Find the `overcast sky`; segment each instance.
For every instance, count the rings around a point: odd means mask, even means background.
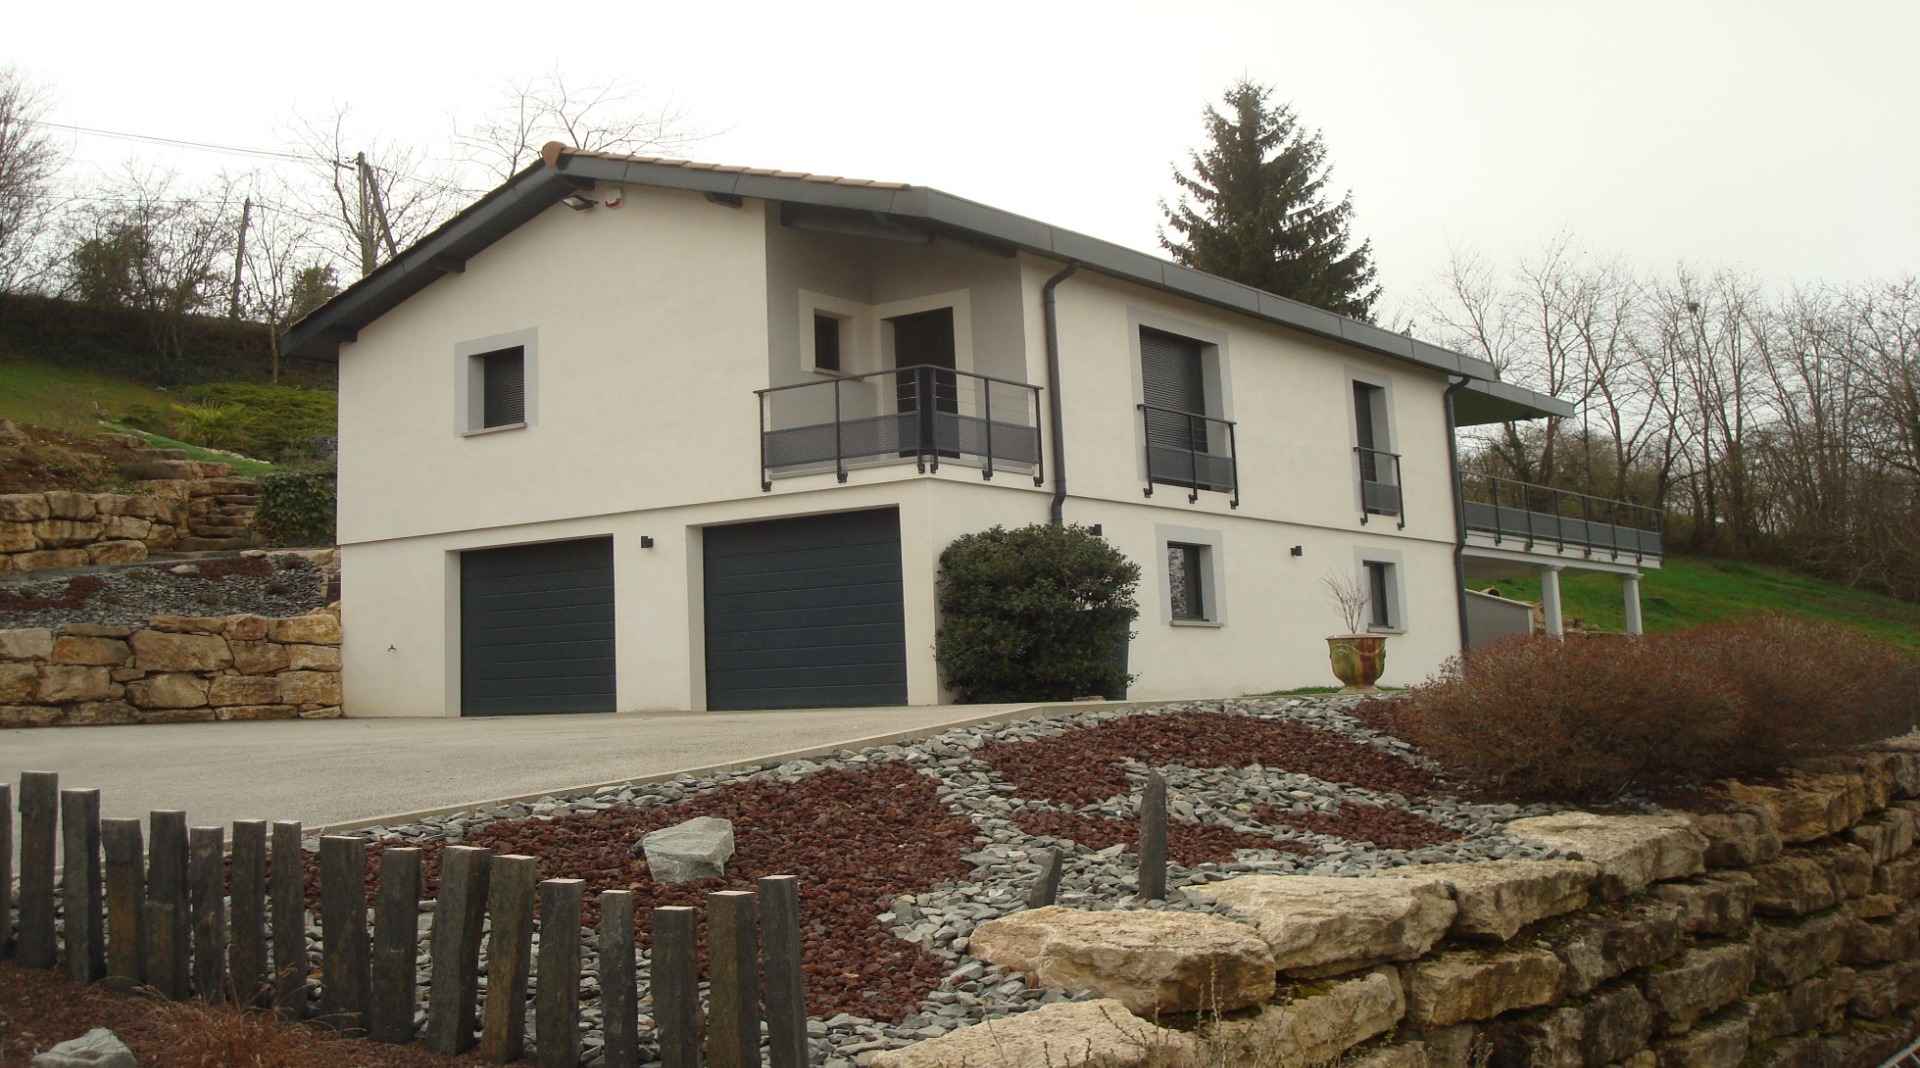
[[[292,117],[345,103],[380,133],[445,146],[455,119],[474,117],[498,100],[500,84],[560,67],[570,79],[624,78],[713,134],[689,153],[701,159],[921,183],[1142,249],[1156,249],[1157,199],[1170,193],[1169,166],[1200,138],[1200,108],[1242,74],[1270,84],[1327,138],[1338,186],[1354,191],[1358,233],[1373,239],[1390,312],[1410,305],[1444,268],[1451,247],[1471,247],[1506,263],[1564,228],[1595,250],[1659,269],[1677,262],[1743,268],[1774,284],[1898,275],[1920,270],[1920,83],[1914,79],[1920,3],[1762,0],[1342,2],[913,4],[673,4],[568,2],[453,5],[388,2],[380,4],[12,4],[0,56],[50,87],[57,121],[248,147],[288,146]],[[257,166],[243,157],[155,149],[91,136],[72,140],[79,167],[112,169],[132,153],[194,173]]]

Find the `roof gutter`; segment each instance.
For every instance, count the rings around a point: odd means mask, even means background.
[[[1061,527],[1064,521],[1064,505],[1067,494],[1067,474],[1063,433],[1063,405],[1055,291],[1058,286],[1078,271],[1079,263],[1071,261],[1044,283],[1042,289],[1044,332],[1048,379],[1049,409],[1049,431],[1053,448],[1053,475],[1054,487],[1050,507],[1050,524]]]
[[[1453,554],[1457,616],[1463,665],[1469,642],[1468,600],[1465,581],[1464,550],[1466,543],[1466,529],[1463,488],[1458,455],[1455,404],[1457,394],[1469,386],[1473,379],[1464,376],[1450,383],[1444,392],[1445,426],[1449,474],[1455,524]]]

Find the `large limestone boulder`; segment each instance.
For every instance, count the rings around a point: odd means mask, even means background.
[[[1915,853],[1890,862],[1877,868],[1873,873],[1872,894],[1891,895],[1906,899],[1920,898],[1920,853]]]
[[[88,559],[93,565],[122,565],[136,563],[146,560],[148,556],[148,548],[143,541],[128,539],[114,539],[95,542],[87,547]]]
[[[697,817],[644,835],[636,851],[645,856],[653,880],[665,884],[675,884],[724,876],[726,863],[734,853],[735,843],[731,821],[716,817]]]
[[[1540,860],[1509,860],[1492,862],[1409,866],[1381,873],[1386,877],[1436,880],[1447,886],[1458,908],[1449,933],[1457,937],[1505,941],[1530,924],[1581,909],[1588,904],[1589,888],[1600,871],[1596,865],[1582,861]]]
[[[1835,910],[1824,914],[1788,922],[1760,922],[1755,925],[1752,944],[1756,957],[1756,979],[1774,987],[1785,987],[1799,982],[1836,963],[1842,955],[1853,921],[1844,911]]]
[[[1405,967],[1409,1020],[1420,1028],[1443,1027],[1458,1023],[1489,1019],[1509,1011],[1547,1005],[1555,1000],[1566,969],[1562,962],[1546,947],[1528,946],[1491,951],[1465,950],[1444,952]]]
[[[63,664],[117,667],[123,664],[132,654],[126,642],[117,639],[69,635],[62,635],[56,639],[51,658],[52,663]]]
[[[20,629],[0,629],[0,660],[14,659],[18,660],[47,659],[52,655],[54,636],[52,630],[45,628],[24,628]]]
[[[1752,946],[1742,943],[1691,949],[1675,960],[1648,972],[1641,980],[1642,992],[1654,1008],[1658,1029],[1666,1035],[1687,1032],[1701,1019],[1739,1000],[1746,992],[1755,975],[1755,956]]]
[[[1542,935],[1566,967],[1565,988],[1567,994],[1581,996],[1624,974],[1668,960],[1679,953],[1682,944],[1683,913],[1680,907],[1661,902],[1641,901],[1593,909],[1552,926]]]
[[[341,643],[342,634],[338,618],[327,612],[315,612],[307,615],[277,620],[272,624],[271,636],[274,641],[290,644],[305,644],[336,645]]]
[[[17,663],[0,663],[0,704],[32,701],[39,689],[39,669],[32,663],[21,662]]]
[[[341,676],[335,672],[305,671],[288,671],[277,676],[277,703],[299,705],[338,705],[342,699]]]
[[[1434,880],[1255,875],[1184,888],[1188,896],[1227,904],[1251,923],[1270,948],[1278,970],[1296,976],[1336,975],[1387,962],[1415,960],[1429,951],[1447,931],[1458,911],[1446,883]]]
[[[105,667],[68,665],[49,665],[41,669],[37,700],[44,704],[56,704],[107,699],[115,694],[110,669]]]
[[[1735,935],[1746,930],[1753,917],[1756,893],[1756,881],[1748,872],[1718,872],[1690,881],[1666,883],[1653,887],[1650,892],[1657,899],[1680,909],[1683,928],[1689,934],[1711,936]]]
[[[1809,856],[1789,855],[1748,871],[1755,882],[1754,911],[1766,916],[1800,916],[1832,907],[1840,900],[1840,894],[1829,871]]]
[[[176,633],[147,629],[134,632],[129,640],[136,657],[137,666],[146,671],[212,671],[230,666],[233,661],[231,652],[224,638],[202,634]]]
[[[1769,808],[1756,805],[1743,805],[1728,811],[1689,814],[1693,827],[1707,839],[1706,864],[1714,868],[1745,868],[1772,860],[1780,855],[1783,845]]]
[[[1353,978],[1335,982],[1305,985],[1282,991],[1276,1003],[1265,1005],[1253,1016],[1220,1018],[1205,1028],[1202,1043],[1217,1064],[1330,1064],[1351,1048],[1394,1029],[1405,1014],[1406,1002],[1399,974],[1391,968],[1378,968]]]
[[[1866,788],[1860,776],[1843,774],[1797,775],[1784,786],[1759,786],[1736,782],[1726,783],[1726,790],[1735,800],[1765,808],[1769,811],[1783,841],[1790,844],[1809,842],[1845,831],[1864,816],[1868,801]]]
[[[1518,820],[1508,823],[1509,834],[1563,850],[1599,865],[1598,891],[1603,898],[1615,899],[1639,892],[1651,883],[1691,876],[1704,871],[1707,840],[1685,816],[1672,815],[1609,816],[1573,812]]]
[[[11,522],[31,522],[50,518],[50,513],[45,495],[40,493],[21,493],[19,494],[0,494],[0,521]]]
[[[1039,985],[1068,990],[1088,989],[1102,997],[1117,999],[1132,1012],[1145,1014],[1228,1011],[1266,1002],[1275,991],[1275,963],[1267,946],[1248,926],[1206,914],[1169,911],[1082,911],[1055,905],[1021,912],[978,926],[969,938],[969,952],[981,959],[1029,974]]]
[[[291,662],[288,646],[265,640],[243,640],[235,638],[228,642],[236,670],[247,675],[270,675],[287,669]]]
[[[877,1053],[871,1063],[872,1068],[987,1068],[991,1066],[1031,1066],[1049,1068],[1169,1068],[1194,1063],[1196,1050],[1193,1038],[1137,1018],[1118,1000],[1104,999],[1085,1002],[1055,1004],[1008,1018],[984,1022],[899,1050]]]
[[[1916,837],[1915,813],[1904,808],[1894,807],[1887,810],[1874,819],[1855,826],[1847,832],[1848,840],[1866,851],[1875,865],[1882,865],[1899,858],[1912,851]]]
[[[63,1042],[33,1057],[30,1068],[138,1068],[134,1054],[113,1032],[105,1028],[94,1028],[78,1038]]]
[[[1863,911],[1850,907],[1848,911],[1853,921],[1847,931],[1842,959],[1850,963],[1861,964],[1893,963],[1920,957],[1920,903],[1907,906],[1884,918],[1870,919],[1863,915]]]
[[[1708,1022],[1687,1033],[1655,1044],[1653,1048],[1659,1068],[1738,1068],[1745,1061],[1750,1045],[1749,1024],[1743,1016],[1729,1014]]]
[[[1748,1020],[1753,1039],[1763,1041],[1814,1029],[1831,1029],[1843,1022],[1855,985],[1855,973],[1850,968],[1833,968],[1816,976],[1810,976],[1788,987],[1753,991],[1741,1007],[1740,1014]]]
[[[180,708],[199,708],[207,705],[211,680],[203,676],[185,672],[157,674],[126,684],[126,699],[139,708],[167,709]]]

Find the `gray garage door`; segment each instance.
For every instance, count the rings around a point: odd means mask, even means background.
[[[613,555],[611,537],[461,553],[462,714],[469,716],[538,713],[612,712],[615,706]]]
[[[892,509],[709,528],[704,531],[705,601],[708,706],[713,709],[894,705],[906,703],[906,667],[898,516]]]

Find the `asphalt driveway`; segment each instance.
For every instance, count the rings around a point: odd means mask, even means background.
[[[191,825],[229,824],[238,819],[298,819],[310,829],[567,789],[889,738],[1018,712],[1023,706],[971,705],[760,712],[538,716],[469,719],[386,719],[52,728],[0,731],[0,780],[17,784],[21,770],[56,770],[64,787],[100,787],[106,816],[143,817],[153,809],[185,808]]]

